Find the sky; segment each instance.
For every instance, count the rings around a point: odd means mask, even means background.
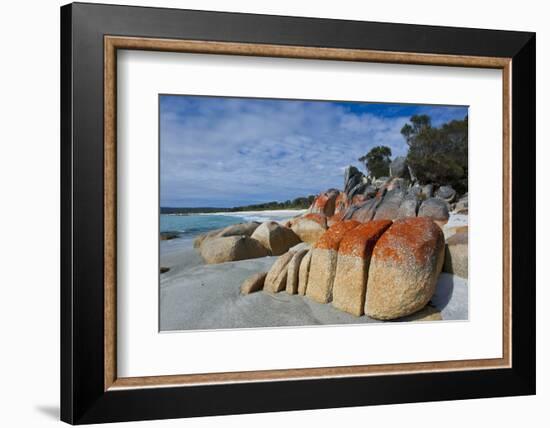
[[[160,179],[161,207],[230,207],[274,201],[282,201],[318,193],[332,187],[343,189],[343,171],[350,164],[365,172],[365,168],[357,159],[377,145],[390,146],[393,157],[406,155],[407,147],[400,130],[413,114],[429,114],[435,127],[454,119],[464,119],[468,107],[369,103],[214,97],[175,95],[160,95]]]

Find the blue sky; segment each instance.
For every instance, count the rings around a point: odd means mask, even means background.
[[[343,171],[347,165],[354,165],[364,172],[364,167],[356,160],[375,146],[384,144],[392,149],[393,156],[406,155],[407,147],[399,131],[413,114],[429,114],[435,127],[452,119],[462,119],[467,113],[467,107],[315,101],[160,95],[160,175],[161,207],[230,207],[272,201],[281,201],[318,193],[331,187],[343,188]]]

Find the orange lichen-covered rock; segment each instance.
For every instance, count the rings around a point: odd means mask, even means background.
[[[376,244],[371,259],[368,276],[366,296],[365,313],[372,318],[387,320],[409,315],[421,309],[427,304],[434,294],[437,280],[443,266],[445,244],[442,230],[430,219],[423,217],[398,220],[383,234]]]
[[[340,192],[334,189],[331,189],[318,195],[315,199],[312,205],[309,209],[311,213],[316,213],[323,214],[328,217],[333,215],[335,211],[336,204],[336,200],[340,193]]]
[[[336,198],[335,203],[335,208],[334,213],[335,215],[341,213],[341,212],[345,212],[349,205],[347,196],[344,192],[340,192]]]
[[[326,219],[328,220],[327,221],[327,225],[328,227],[332,227],[335,224],[343,220],[345,216],[346,212],[347,211],[341,211]]]
[[[373,249],[380,236],[391,226],[392,222],[387,220],[373,221],[359,225],[346,233],[339,246],[337,264],[333,288],[333,304],[336,308],[357,316],[363,316],[369,265]]]
[[[356,221],[350,220],[346,220],[338,223],[327,230],[321,237],[313,249],[311,259],[309,274],[307,284],[306,296],[320,303],[328,303],[332,298],[332,288],[336,269],[339,244],[346,233],[360,224]]]
[[[311,244],[315,244],[321,236],[327,229],[327,219],[323,214],[309,213],[294,220],[291,227],[294,233],[304,242]]]

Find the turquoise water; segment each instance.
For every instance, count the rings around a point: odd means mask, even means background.
[[[247,220],[243,217],[236,216],[216,215],[172,215],[160,214],[160,232],[174,231],[180,233],[181,237],[192,237],[211,230],[225,227],[234,224],[241,223]]]
[[[279,211],[253,212],[255,211],[221,214],[198,214],[184,215],[160,214],[160,232],[178,232],[181,238],[191,238],[197,235],[208,231],[225,227],[234,224],[253,221],[262,222],[269,220],[276,221],[282,221],[301,213],[305,211]]]

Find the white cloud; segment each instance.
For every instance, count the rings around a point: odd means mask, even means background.
[[[406,154],[406,146],[399,131],[410,116],[384,117],[366,113],[357,114],[337,103],[210,98],[184,97],[170,97],[169,101],[161,106],[161,206],[232,206],[276,200],[285,200],[316,193],[331,187],[343,188],[343,169],[350,164],[360,166],[357,159],[376,145],[390,146],[394,155]]]

